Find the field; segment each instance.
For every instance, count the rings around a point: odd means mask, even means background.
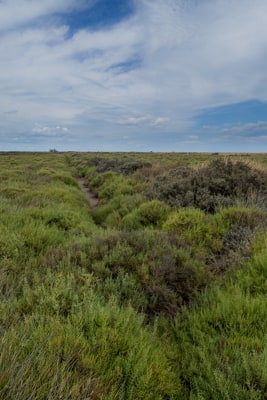
[[[169,153],[50,153],[0,153],[0,400],[103,400],[264,400],[267,392],[267,317],[266,313],[267,271],[267,154]]]

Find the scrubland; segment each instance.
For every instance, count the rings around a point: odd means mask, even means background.
[[[86,400],[207,400],[256,400],[267,399],[267,317],[266,310],[267,274],[267,154],[111,153],[0,153],[0,400]],[[98,206],[93,209],[77,183],[78,176],[85,178],[88,186],[98,199]]]

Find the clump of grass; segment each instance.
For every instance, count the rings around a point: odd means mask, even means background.
[[[227,281],[224,287],[215,286],[199,297],[199,305],[183,312],[174,322],[172,327],[177,347],[177,363],[181,366],[182,372],[181,379],[185,382],[184,389],[184,398],[236,399],[264,399],[267,387],[266,364],[267,360],[266,335],[267,322],[265,314],[266,276],[266,249],[255,256],[243,269],[231,274],[231,281]]]

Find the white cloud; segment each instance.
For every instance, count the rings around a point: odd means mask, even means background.
[[[112,136],[116,132],[130,137],[144,127],[153,140],[154,129],[182,133],[192,125],[192,118],[202,109],[247,100],[253,98],[267,102],[266,82],[267,78],[267,26],[266,22],[267,4],[266,0],[187,0],[135,0],[136,9],[132,17],[113,26],[96,31],[82,28],[71,37],[69,27],[58,19],[50,18],[53,13],[61,13],[84,5],[85,1],[63,0],[41,0],[37,2],[26,0],[5,0],[0,3],[0,51],[1,55],[0,70],[0,108],[4,114],[0,124],[0,133],[12,131],[17,138],[19,132],[30,130],[36,120],[40,121],[40,127],[35,126],[34,134],[52,134],[49,127],[71,126],[71,132],[80,140],[90,140],[90,135],[100,134]],[[114,65],[127,65],[133,63],[133,68],[114,68]],[[39,24],[34,23],[38,17]],[[9,112],[16,109],[16,113]]]
[[[52,12],[64,10],[64,7],[69,6],[72,2],[69,0],[57,0],[57,2],[50,0],[35,1],[27,0],[5,0],[0,3],[0,31],[7,29],[15,28],[21,24],[25,24],[30,21],[34,19],[42,16],[47,15]]]
[[[163,117],[159,117],[157,118],[153,121],[152,126],[161,126],[169,122],[169,118]]]
[[[149,116],[143,116],[141,117],[130,117],[126,119],[117,121],[118,124],[123,125],[137,125],[142,124],[151,120],[151,117]]]
[[[69,132],[69,129],[65,127],[59,126],[51,127],[53,126],[44,126],[37,124],[36,124],[34,128],[32,130],[33,134],[37,134],[39,136],[60,136],[64,135]]]
[[[161,126],[169,122],[169,118],[163,117],[154,117],[150,115],[143,115],[145,116],[133,117],[129,117],[124,119],[120,119],[115,121],[112,121],[120,125],[142,125],[140,126],[149,125],[154,127],[158,126]]]

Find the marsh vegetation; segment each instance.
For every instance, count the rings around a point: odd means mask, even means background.
[[[0,158],[0,380],[0,400],[50,399],[91,400],[200,400],[204,399],[261,400],[267,397],[267,319],[266,314],[267,274],[267,160],[266,154],[243,155],[152,153],[50,153],[1,153]],[[81,179],[96,202],[90,203],[78,184]]]

